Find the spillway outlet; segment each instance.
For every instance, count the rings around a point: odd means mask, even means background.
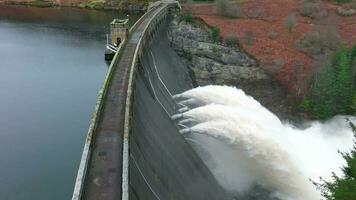
[[[181,94],[175,94],[177,95],[173,95],[173,99],[178,99],[183,97],[183,95]]]
[[[188,111],[190,109],[187,107],[183,107],[178,110],[181,114],[182,113]]]
[[[176,120],[184,117],[184,114],[180,113],[178,114],[172,115],[171,118],[172,120]]]
[[[184,125],[192,123],[194,123],[194,120],[187,118],[188,119],[184,119],[180,121],[179,120],[179,124],[184,124]]]
[[[179,130],[180,135],[181,134],[186,134],[191,132],[191,128],[185,128],[181,130]]]

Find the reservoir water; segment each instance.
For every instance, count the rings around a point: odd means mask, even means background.
[[[117,11],[100,11],[76,9],[10,7],[6,6],[0,6],[0,199],[13,200],[70,200],[89,123],[95,104],[98,92],[104,79],[107,68],[103,55],[106,41],[107,26],[111,20],[119,15]]]

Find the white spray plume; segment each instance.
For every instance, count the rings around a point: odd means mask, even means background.
[[[340,167],[345,163],[338,150],[345,151],[351,148],[353,144],[353,134],[346,121],[345,117],[339,116],[325,123],[317,122],[310,123],[309,127],[303,130],[294,128],[288,124],[284,124],[272,113],[251,97],[246,95],[242,90],[225,86],[207,86],[193,89],[176,96],[175,98],[185,99],[194,102],[199,102],[196,107],[183,113],[181,117],[194,121],[192,127],[182,130],[187,138],[199,141],[197,150],[222,186],[229,190],[240,194],[248,191],[253,184],[258,184],[270,190],[275,191],[274,195],[282,199],[301,200],[317,200],[322,198],[310,180],[318,181],[320,176],[327,180],[331,177],[331,173],[341,174]],[[350,117],[353,122],[356,118]]]

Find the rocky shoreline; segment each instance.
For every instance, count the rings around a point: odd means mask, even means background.
[[[171,45],[185,63],[189,67],[196,86],[202,86],[212,84],[233,86],[240,88],[260,102],[264,106],[273,112],[281,119],[294,123],[302,122],[307,116],[299,112],[293,98],[288,96],[287,92],[282,87],[274,78],[265,72],[259,65],[257,61],[243,51],[242,47],[230,47],[222,42],[214,42],[209,29],[198,20],[193,20],[193,23],[188,23],[178,17],[171,22],[168,33]]]

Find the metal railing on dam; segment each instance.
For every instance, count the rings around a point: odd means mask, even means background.
[[[105,200],[120,199],[125,200],[132,199],[143,200],[158,199],[162,200],[171,199],[190,199],[194,200],[205,199],[222,200],[227,198],[226,192],[219,185],[209,170],[191,147],[179,133],[177,127],[169,117],[176,112],[178,108],[171,95],[191,88],[190,79],[178,57],[169,47],[164,30],[171,9],[180,4],[165,1],[156,3],[142,16],[130,30],[130,34],[127,41],[123,41],[110,66],[102,89],[100,93],[92,121],[88,133],[78,173],[72,200],[86,199]]]

